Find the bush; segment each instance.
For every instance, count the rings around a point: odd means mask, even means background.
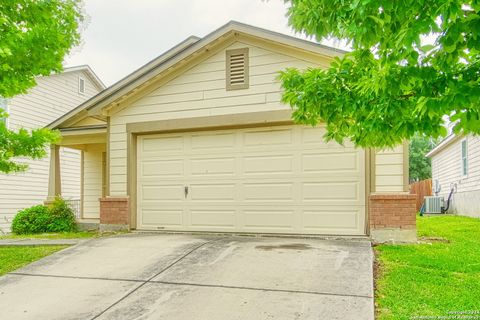
[[[49,232],[68,232],[77,231],[77,227],[76,220],[74,213],[72,209],[65,200],[58,196],[54,201],[49,208],[50,213],[52,216],[52,220],[48,226]]]
[[[47,207],[43,205],[37,205],[32,207],[19,211],[13,220],[12,225],[12,231],[17,234],[42,233],[47,231],[48,226],[51,221],[51,215]]]
[[[19,211],[12,223],[12,231],[17,234],[28,234],[52,232],[71,232],[77,230],[77,225],[73,211],[63,198],[57,197],[53,203],[48,207],[42,205],[38,205]]]

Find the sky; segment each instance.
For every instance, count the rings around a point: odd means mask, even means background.
[[[288,25],[285,15],[287,7],[283,0],[84,0],[87,18],[82,35],[82,41],[81,45],[73,49],[65,61],[65,67],[88,64],[107,86],[111,85],[188,37],[192,35],[202,37],[232,20],[245,23],[290,35],[296,35]],[[335,42],[325,44],[339,46]]]

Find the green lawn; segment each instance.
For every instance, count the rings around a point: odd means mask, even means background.
[[[0,275],[1,275],[19,268],[32,262],[42,258],[62,249],[66,248],[66,246],[30,246],[26,247],[0,247]]]
[[[455,216],[437,216],[433,217],[417,217],[418,236],[423,243],[412,245],[378,245],[375,249],[379,265],[376,284],[376,307],[378,319],[410,319],[415,316],[453,316],[452,312],[470,311],[474,310],[480,313],[480,219]],[[475,315],[480,319],[480,314]]]
[[[67,247],[68,246],[12,246],[0,247],[0,275],[12,271],[32,262],[42,258]],[[53,233],[18,235],[13,234],[0,236],[0,239],[75,239],[82,238],[82,239],[99,237],[104,236],[109,236],[125,232],[105,232],[105,233],[90,231],[80,231],[78,232]]]

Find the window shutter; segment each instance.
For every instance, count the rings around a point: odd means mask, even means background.
[[[249,65],[248,48],[241,48],[243,49],[226,50],[226,90],[247,89],[249,86]]]

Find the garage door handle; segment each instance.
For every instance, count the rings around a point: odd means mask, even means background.
[[[187,198],[189,191],[189,187],[187,186],[184,187],[184,192],[185,198]]]

